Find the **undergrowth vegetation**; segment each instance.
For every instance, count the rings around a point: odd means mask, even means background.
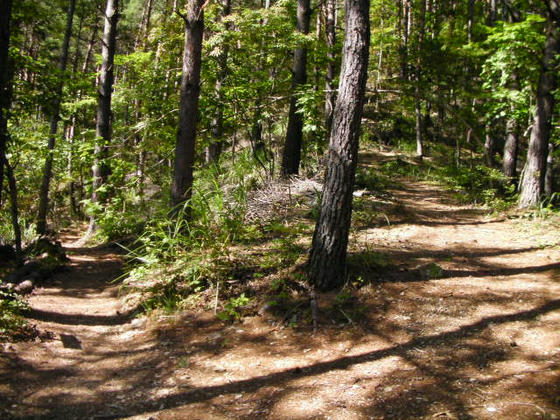
[[[169,313],[183,309],[215,311],[217,317],[227,322],[239,321],[244,315],[260,313],[265,308],[276,320],[292,326],[309,325],[312,321],[309,310],[310,292],[304,268],[320,201],[320,190],[300,197],[293,193],[275,198],[281,209],[289,208],[285,213],[272,211],[267,217],[248,221],[249,197],[265,185],[269,194],[274,194],[269,174],[256,164],[251,153],[247,151],[237,155],[235,163],[226,154],[220,164],[199,169],[192,198],[185,208],[190,208],[190,217],[185,217],[182,208],[176,217],[170,218],[167,208],[152,209],[150,218],[143,221],[143,232],[129,249],[129,269],[123,285],[131,304],[138,305],[148,313],[162,311]],[[359,235],[360,230],[372,227],[389,227],[394,223],[408,220],[408,209],[393,198],[391,190],[405,187],[409,181],[433,182],[445,185],[460,203],[482,205],[490,211],[504,211],[515,202],[515,187],[497,170],[474,164],[449,167],[441,155],[452,151],[443,148],[433,151],[434,155],[420,162],[404,153],[386,156],[374,150],[372,157],[357,169],[352,221],[353,235]],[[331,303],[329,311],[336,322],[352,323],[360,319],[360,303],[356,300],[354,291],[377,279],[379,273],[392,271],[392,261],[372,245],[366,243],[365,248],[353,247],[348,256],[348,282]],[[418,273],[429,278],[437,278],[439,273],[428,273]]]
[[[0,341],[13,341],[26,338],[32,335],[33,330],[29,325],[24,316],[29,309],[29,305],[17,294],[13,292],[0,290]]]

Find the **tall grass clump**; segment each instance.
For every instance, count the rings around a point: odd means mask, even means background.
[[[235,164],[226,161],[219,165],[211,165],[196,171],[192,198],[181,207],[173,212],[161,210],[148,222],[143,233],[138,239],[135,247],[129,249],[132,265],[124,284],[125,288],[140,292],[142,306],[149,311],[160,307],[171,311],[189,304],[199,292],[212,288],[217,290],[226,278],[232,257],[229,250],[232,245],[242,237],[246,227],[244,223],[248,191],[257,187],[262,174],[252,160],[252,155],[248,151],[237,154]]]

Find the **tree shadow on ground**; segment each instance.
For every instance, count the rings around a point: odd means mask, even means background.
[[[550,413],[557,409],[560,371],[559,353],[542,359],[529,344],[524,332],[556,331],[560,299],[544,291],[479,288],[461,289],[453,285],[467,277],[514,276],[539,273],[551,281],[560,263],[514,267],[488,262],[485,258],[519,255],[537,250],[531,247],[509,248],[452,247],[426,250],[420,247],[404,250],[391,246],[386,249],[388,256],[400,265],[387,267],[361,266],[355,272],[367,279],[355,293],[364,298],[362,318],[332,320],[325,305],[320,302],[321,322],[319,333],[314,337],[308,327],[284,328],[285,319],[278,315],[266,328],[266,320],[255,317],[246,323],[224,324],[212,314],[175,316],[153,330],[109,330],[99,335],[99,346],[67,347],[68,366],[64,369],[39,366],[8,352],[0,367],[0,395],[8,401],[20,404],[17,411],[0,408],[4,418],[118,418],[169,410],[178,418],[209,418],[214,412],[224,417],[255,419],[268,418],[295,418],[297,413],[286,408],[286,401],[317,398],[333,389],[330,399],[313,415],[319,418],[337,410],[352,409],[346,417],[419,418],[484,418],[484,408],[496,403],[493,394],[500,396],[513,392]],[[128,314],[103,316],[71,314],[35,310],[33,317],[69,327],[77,325],[124,328],[132,318]],[[85,296],[95,283],[86,278],[56,293]],[[424,273],[426,261],[442,264],[455,262],[469,269],[453,267],[440,270],[436,279]],[[134,338],[115,349],[107,344],[129,334]],[[308,359],[302,357],[309,349],[327,351]],[[237,369],[231,359],[236,357],[244,364]],[[515,368],[501,368],[505,363],[520,364]],[[361,255],[366,262],[373,252],[366,251]],[[517,418],[531,418],[524,412]]]
[[[186,390],[165,396],[155,396],[151,393],[154,378],[163,375],[173,375],[173,365],[162,363],[177,348],[178,340],[194,339],[198,331],[211,332],[220,330],[223,325],[210,320],[195,321],[188,328],[181,328],[176,336],[159,337],[155,352],[152,347],[135,355],[140,364],[114,370],[100,371],[88,386],[95,386],[119,377],[126,387],[114,390],[99,390],[90,401],[77,402],[71,394],[63,393],[51,395],[43,401],[38,401],[34,407],[43,413],[33,418],[58,418],[62,415],[68,418],[89,418],[93,416],[112,418],[144,414],[164,408],[169,409],[200,403],[241,393],[254,393],[266,388],[275,387],[285,389],[270,399],[267,406],[273,405],[283,398],[290,387],[297,393],[297,381],[335,371],[342,372],[362,364],[367,364],[391,357],[400,357],[411,365],[413,370],[407,370],[388,377],[386,384],[408,384],[397,396],[392,393],[385,399],[382,393],[367,390],[374,398],[375,403],[367,408],[368,414],[380,414],[396,418],[400,418],[411,411],[403,411],[403,401],[414,400],[405,410],[417,410],[418,415],[431,413],[435,402],[458,414],[458,418],[472,418],[465,406],[467,402],[462,400],[461,387],[469,384],[465,371],[486,369],[493,364],[509,358],[512,351],[488,335],[488,330],[504,324],[520,322],[531,322],[544,315],[560,309],[560,300],[553,300],[534,308],[503,315],[489,316],[478,321],[439,333],[422,335],[403,342],[396,341],[391,331],[398,330],[400,326],[387,322],[377,334],[388,343],[385,347],[361,354],[333,358],[327,361],[285,369],[246,379],[205,386],[186,386]],[[191,348],[191,355],[200,352],[222,355],[227,354],[227,348],[221,342],[200,342],[200,346]],[[27,381],[38,381],[44,373],[29,365],[21,364],[21,372]],[[246,343],[254,340],[258,347],[263,337],[248,334],[239,340]],[[119,402],[123,393],[133,393],[139,396],[124,403]],[[419,371],[424,379],[410,386],[410,381]],[[54,377],[48,375],[49,381],[55,381],[62,375],[67,375],[69,371],[63,371]],[[120,357],[133,357],[133,353],[127,351],[116,355]],[[101,359],[115,355],[101,354],[95,355]],[[423,352],[430,352],[429,358],[418,356]],[[160,353],[165,346],[168,350],[164,358]],[[455,345],[460,345],[461,351],[457,351]]]
[[[526,274],[533,274],[551,272],[560,275],[560,263],[554,263],[516,267],[486,262],[485,258],[508,256],[534,252],[540,248],[528,247],[514,249],[502,248],[478,248],[473,250],[462,247],[449,247],[444,250],[431,250],[414,247],[404,250],[388,247],[381,251],[371,250],[350,253],[349,271],[352,278],[366,278],[370,281],[381,282],[422,282],[428,280],[439,280],[453,278],[476,277],[508,277]],[[385,258],[389,261],[380,266],[375,263],[381,258]],[[452,268],[453,265],[468,266],[470,269],[462,269]],[[442,266],[450,266],[450,268],[442,268]]]

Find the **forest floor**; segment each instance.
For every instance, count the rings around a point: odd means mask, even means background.
[[[69,232],[62,237],[71,261],[69,267],[30,296],[31,318],[41,332],[50,332],[37,341],[3,344],[0,363],[0,418],[108,419],[113,418],[150,419],[407,419],[560,419],[560,232],[558,220],[542,220],[490,215],[485,209],[457,204],[440,185],[411,181],[391,192],[386,205],[398,210],[395,219],[387,208],[390,225],[354,229],[350,249],[355,262],[382,257],[386,262],[368,275],[364,285],[352,291],[356,304],[336,320],[322,318],[317,332],[272,321],[269,316],[248,316],[233,324],[218,320],[211,310],[135,318],[122,312],[118,282],[113,282],[122,272],[122,260],[115,247],[76,248]],[[319,313],[333,299],[333,294],[319,296]]]

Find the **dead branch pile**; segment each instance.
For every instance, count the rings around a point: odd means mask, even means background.
[[[264,222],[288,213],[293,208],[294,204],[305,205],[311,207],[317,204],[319,195],[322,189],[322,183],[314,178],[308,178],[292,177],[287,180],[275,180],[260,188],[252,192],[249,196],[247,203],[247,209],[245,219],[248,222]]]

